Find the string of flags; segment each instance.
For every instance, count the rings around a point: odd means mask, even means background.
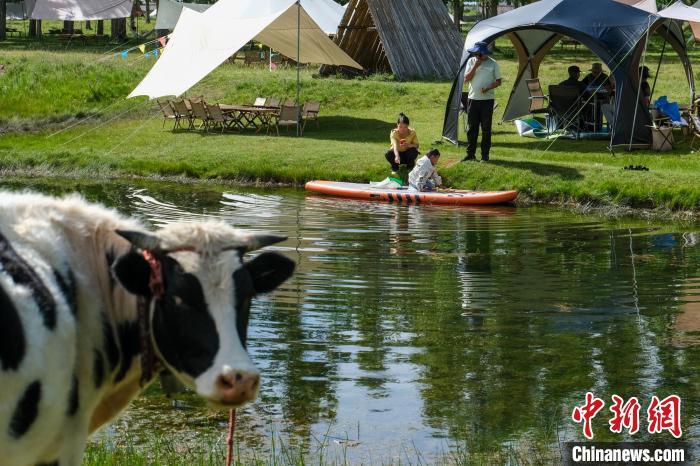
[[[163,36],[150,41],[130,48],[119,52],[115,54],[115,57],[121,57],[121,59],[126,59],[131,51],[135,50],[139,50],[143,54],[144,58],[150,59],[152,57],[156,59],[163,53],[164,48],[167,43],[167,38],[170,36]],[[153,44],[157,44],[156,48],[153,49],[147,52],[146,50],[147,46]]]

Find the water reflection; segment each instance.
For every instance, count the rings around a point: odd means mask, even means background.
[[[683,398],[683,429],[693,442],[700,438],[700,408],[697,394],[700,387],[700,241],[696,228],[688,231],[636,221],[613,222],[546,209],[420,207],[344,201],[287,190],[206,190],[191,186],[153,185],[136,188],[69,186],[156,226],[180,220],[221,219],[238,227],[279,232],[290,238],[275,247],[298,262],[296,275],[273,295],[258,301],[252,314],[249,346],[266,379],[259,402],[241,415],[245,442],[258,443],[274,429],[297,443],[327,436],[358,441],[347,453],[351,459],[392,457],[408,444],[428,454],[451,444],[469,443],[470,448],[534,441],[555,445],[560,440],[581,439],[578,428],[569,421],[571,410],[589,389],[608,401],[612,393],[644,399],[676,393]],[[140,400],[120,425],[139,424],[143,412],[157,413],[159,429],[186,437],[193,427],[155,391]],[[189,398],[186,418],[199,418],[197,429],[218,433],[225,416],[208,413],[197,400]],[[598,416],[595,425],[597,439],[616,439],[606,430],[607,416]],[[54,192],[60,188],[34,186]],[[634,439],[648,438],[641,431]]]

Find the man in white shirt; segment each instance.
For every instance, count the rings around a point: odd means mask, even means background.
[[[473,56],[468,59],[465,70],[464,82],[469,84],[468,128],[467,137],[468,143],[466,156],[462,161],[476,160],[475,154],[480,125],[482,130],[481,151],[481,159],[484,163],[489,160],[489,154],[491,146],[491,130],[495,95],[493,90],[502,84],[500,67],[496,61],[488,56],[492,53],[485,42],[478,42],[467,51]]]
[[[425,191],[431,191],[442,184],[442,179],[437,173],[435,166],[437,165],[440,155],[438,149],[431,149],[426,155],[418,160],[415,166],[409,174],[409,187],[413,190],[422,192]]]

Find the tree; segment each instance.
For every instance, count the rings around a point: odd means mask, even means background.
[[[453,20],[459,31],[460,30],[462,17],[463,17],[464,4],[462,0],[452,0],[453,8]]]
[[[127,35],[126,30],[126,18],[120,18],[116,19],[111,19],[111,35],[112,39],[118,40],[122,41],[126,39]]]
[[[42,36],[42,21],[40,20],[30,20],[29,23],[29,37],[33,37],[37,38]]]
[[[0,0],[0,41],[2,41],[6,39],[6,0]]]
[[[481,0],[481,6],[482,18],[489,18],[497,15],[498,11],[498,6],[499,0]]]

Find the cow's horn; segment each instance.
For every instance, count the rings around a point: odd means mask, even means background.
[[[247,252],[263,248],[263,247],[278,243],[286,240],[288,237],[284,236],[270,234],[253,234],[248,237],[243,246],[246,252]]]
[[[115,232],[127,240],[134,246],[142,250],[156,251],[160,249],[160,240],[156,236],[138,231],[132,231],[118,230]]]

